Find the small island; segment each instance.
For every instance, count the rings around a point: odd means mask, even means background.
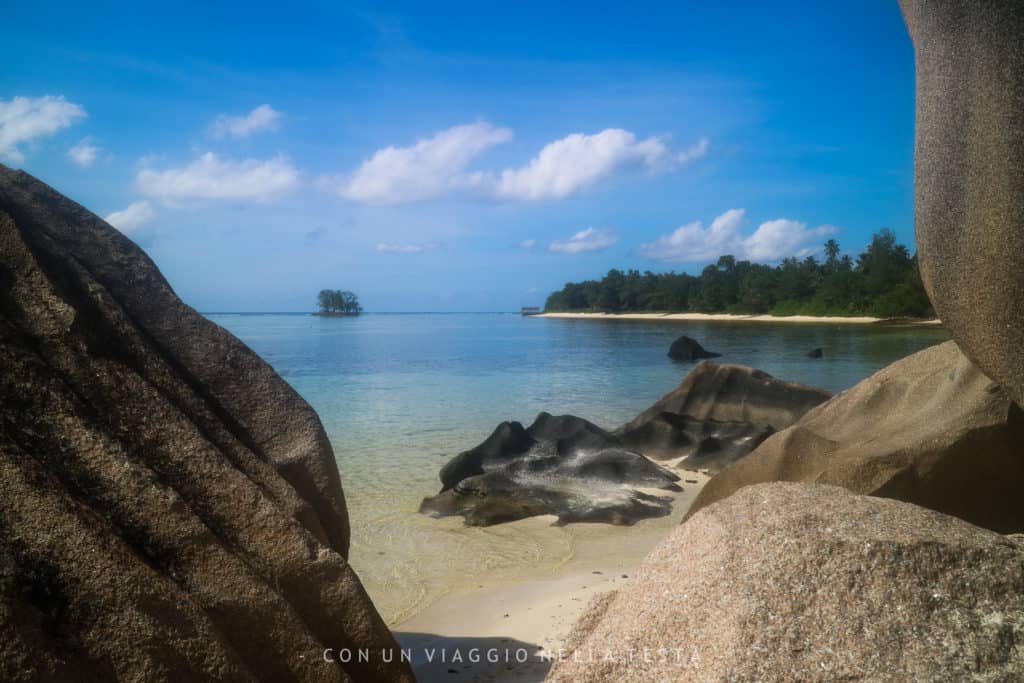
[[[323,289],[318,293],[318,304],[319,310],[312,315],[328,317],[345,317],[358,316],[363,310],[356,294],[350,291],[333,290]]]

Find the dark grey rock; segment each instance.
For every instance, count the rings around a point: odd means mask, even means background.
[[[622,444],[658,461],[683,457],[682,466],[716,472],[748,454],[773,433],[794,423],[809,410],[830,398],[831,394],[822,390],[776,379],[768,374],[748,367],[704,362],[695,367],[679,386],[633,420],[615,431]]]
[[[816,348],[805,354],[810,358],[819,359],[823,357],[824,353],[822,348]]]
[[[134,243],[93,214],[28,175],[0,167],[0,680],[411,680],[411,671],[397,657],[387,664],[379,653],[396,645],[347,561],[349,532],[345,502],[333,453],[316,414],[269,366],[237,339],[181,302],[148,257]],[[325,647],[366,648],[375,654],[369,660],[329,666],[320,658]]]
[[[437,516],[463,515],[469,525],[490,525],[543,514],[555,514],[561,523],[589,521],[631,524],[640,519],[669,514],[671,499],[641,493],[637,488],[655,488],[678,491],[678,476],[662,468],[639,453],[625,449],[618,437],[581,418],[541,413],[530,427],[525,429],[517,422],[502,423],[482,444],[453,458],[441,471],[442,488],[440,493],[423,501],[421,512]]]
[[[923,281],[937,313],[965,354],[989,377],[1006,387],[1018,405],[1024,405],[1024,40],[1024,3],[1015,1],[941,0],[900,0],[915,48],[917,81],[915,176],[915,218],[918,253]]]
[[[690,362],[698,360],[720,357],[721,354],[705,350],[697,341],[683,334],[672,343],[667,355],[674,360],[686,362]]]

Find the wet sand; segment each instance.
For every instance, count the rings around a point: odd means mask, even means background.
[[[530,570],[516,580],[475,581],[473,585],[453,592],[392,629],[401,646],[410,650],[418,681],[541,681],[579,614],[594,595],[616,589],[631,574],[650,551],[680,520],[708,478],[704,473],[676,469],[682,477],[683,492],[674,495],[673,511],[669,518],[642,521],[631,527],[613,527],[598,524],[574,525],[573,555],[558,568]],[[549,524],[553,517],[522,521],[533,524]]]

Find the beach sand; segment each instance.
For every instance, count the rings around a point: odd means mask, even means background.
[[[820,316],[798,315],[785,316],[761,315],[745,315],[722,313],[623,313],[619,314],[597,313],[541,313],[529,317],[577,319],[626,320],[685,321],[699,322],[706,321],[756,322],[807,323],[868,324],[883,323],[916,325],[941,325],[941,321],[937,319],[928,320],[906,319],[888,319],[866,316]]]
[[[480,581],[450,594],[392,629],[402,648],[411,650],[414,672],[421,683],[437,681],[542,681],[551,664],[543,655],[556,655],[576,619],[593,596],[616,588],[626,581],[643,559],[680,520],[709,477],[703,473],[678,469],[684,491],[675,495],[670,525],[661,520],[642,521],[632,527],[612,527],[600,524],[574,525],[576,533],[572,556],[558,568],[530,571],[517,580]],[[549,525],[555,517],[543,517],[512,523],[521,524]],[[472,661],[475,647],[478,661]]]

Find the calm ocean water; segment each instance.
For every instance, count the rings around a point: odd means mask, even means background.
[[[942,328],[779,323],[606,321],[523,318],[516,314],[365,314],[357,318],[323,318],[302,314],[208,314],[209,318],[231,331],[263,357],[317,410],[333,444],[346,494],[353,531],[352,562],[385,619],[396,624],[456,585],[496,572],[514,572],[517,567],[561,563],[572,550],[572,528],[539,539],[521,524],[466,530],[457,519],[434,520],[416,513],[421,498],[439,490],[438,471],[447,458],[482,441],[501,420],[516,419],[528,424],[539,411],[577,414],[609,429],[627,421],[677,385],[691,366],[674,363],[665,354],[674,337],[685,333],[722,355],[721,362],[751,365],[781,378],[841,391],[896,359],[949,338]],[[823,360],[808,359],[806,353],[817,346],[825,349]]]

